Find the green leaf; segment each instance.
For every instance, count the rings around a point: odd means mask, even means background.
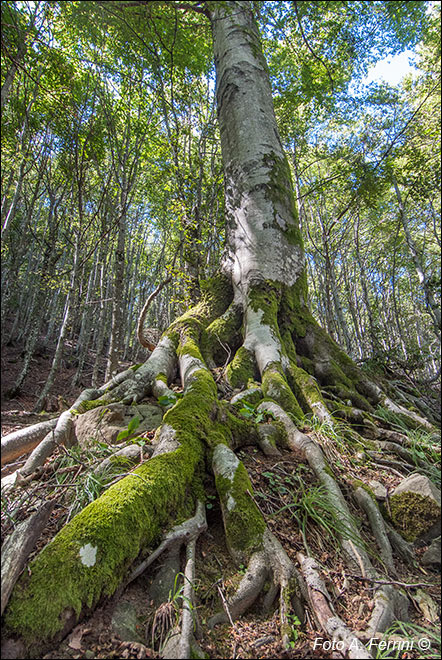
[[[137,415],[130,420],[130,421],[128,425],[128,433],[131,434],[139,425],[141,420],[140,419]]]
[[[161,406],[167,406],[172,405],[176,403],[178,396],[164,395],[159,397],[158,401]]]
[[[117,435],[116,442],[118,443],[122,440],[129,436],[129,432],[128,429],[124,429]]]

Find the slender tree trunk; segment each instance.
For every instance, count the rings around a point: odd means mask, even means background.
[[[407,244],[414,263],[420,284],[424,291],[427,308],[432,318],[436,334],[440,338],[441,326],[441,311],[440,306],[436,300],[430,286],[429,281],[426,275],[421,256],[411,234],[408,218],[397,181],[393,176],[393,183],[397,198],[401,220]]]
[[[360,253],[359,244],[359,228],[357,225],[355,232],[355,252],[357,261],[360,271],[360,279],[363,297],[363,300],[369,323],[369,331],[371,342],[371,352],[373,356],[377,353],[378,345],[378,338],[375,325],[372,307],[370,300],[367,282],[367,277],[365,267]],[[359,223],[359,217],[358,219],[358,225]]]
[[[78,277],[79,245],[79,237],[78,234],[75,246],[73,269],[71,276],[70,286],[66,300],[63,318],[59,333],[59,336],[50,371],[47,380],[34,408],[35,412],[41,412],[45,405],[46,398],[52,388],[58,370],[61,363],[66,336],[68,331],[72,308],[72,304],[75,294]]]
[[[354,304],[353,293],[353,288],[349,279],[349,276],[346,264],[344,262],[343,267],[343,274],[346,292],[347,302],[350,313],[352,319],[353,325],[354,330],[357,341],[358,357],[361,359],[363,356],[363,345],[362,336],[360,328],[360,320],[356,309]]]
[[[106,370],[105,381],[109,380],[111,376],[115,374],[118,369],[119,354],[121,347],[122,328],[123,316],[123,306],[125,251],[125,242],[126,232],[125,228],[126,216],[125,212],[126,200],[122,195],[118,223],[117,243],[115,251],[114,276],[113,284],[112,317],[109,349]]]
[[[45,307],[45,303],[47,296],[47,291],[46,282],[53,274],[56,262],[61,255],[56,251],[55,242],[58,234],[57,207],[61,201],[61,198],[56,198],[55,193],[49,192],[50,204],[47,226],[48,228],[48,235],[45,241],[45,248],[41,264],[40,273],[36,285],[37,291],[29,311],[29,316],[28,329],[26,335],[26,342],[24,362],[22,369],[13,388],[13,392],[18,392],[22,386],[28,373],[41,328],[44,319]]]
[[[19,66],[24,56],[26,51],[26,47],[24,43],[20,45],[20,46],[14,60],[11,63],[6,73],[5,79],[1,89],[1,109],[3,112],[3,108],[9,97],[12,85]]]
[[[98,254],[96,254],[93,265],[89,275],[86,295],[83,312],[81,319],[81,324],[80,333],[78,339],[78,364],[76,373],[73,384],[77,385],[81,382],[87,352],[91,341],[91,331],[92,321],[95,305],[92,305],[92,298],[96,290],[96,286],[98,274]]]
[[[107,307],[106,300],[110,291],[110,280],[107,280],[107,286],[105,280],[106,267],[105,262],[107,254],[103,253],[100,265],[100,282],[99,291],[100,301],[99,305],[98,326],[95,341],[96,358],[94,364],[91,383],[94,388],[99,384],[99,373],[101,368],[101,364],[106,326],[106,319]]]

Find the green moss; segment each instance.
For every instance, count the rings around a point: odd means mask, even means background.
[[[353,480],[352,485],[353,489],[356,490],[359,488],[361,488],[367,492],[370,496],[376,503],[377,505],[377,500],[375,495],[369,486],[364,482],[360,480]]]
[[[296,349],[292,338],[291,331],[287,328],[280,330],[281,337],[283,344],[284,350],[290,361],[296,364],[297,358]],[[279,327],[281,328],[281,323],[279,323]]]
[[[228,352],[225,347],[231,347],[238,348],[240,344],[240,331],[242,323],[242,313],[239,306],[231,305],[225,313],[216,319],[207,327],[207,331],[203,334],[201,344],[202,352],[207,361],[214,360],[216,364],[224,364],[228,356]]]
[[[288,369],[289,382],[298,402],[304,411],[316,414],[316,408],[317,404],[321,404],[325,406],[323,398],[316,381],[315,378],[302,369],[291,363]]]
[[[277,440],[277,445],[285,448],[289,448],[288,438],[288,434],[284,424],[281,420],[277,419],[272,421],[272,425],[276,428],[278,433]]]
[[[251,482],[244,465],[240,462],[235,472],[233,480],[217,475],[215,480],[217,491],[223,504],[223,515],[228,547],[234,556],[247,560],[253,552],[261,548],[263,535],[266,527],[263,517],[251,496],[253,492]]]
[[[188,517],[194,510],[191,486],[203,457],[202,445],[195,440],[185,443],[175,451],[155,457],[113,486],[79,513],[42,551],[16,585],[5,616],[5,623],[9,633],[17,633],[33,646],[52,637],[64,627],[63,614],[70,608],[78,615],[84,607],[93,607],[102,596],[108,596],[113,593],[141,549],[153,543],[178,515]],[[96,564],[90,567],[83,565],[79,552],[87,543],[97,549]]]
[[[330,467],[327,462],[324,462],[324,467],[323,469],[326,474],[334,479],[336,478],[334,473],[332,469]]]
[[[180,345],[177,351],[178,358],[184,355],[188,355],[196,358],[203,361],[203,359],[197,341],[192,337],[188,337],[185,342]]]
[[[193,660],[204,660],[209,658],[209,656],[198,647],[196,643],[196,642],[191,641],[190,652],[190,659]]]
[[[201,368],[194,373],[194,379],[187,389],[184,397],[172,408],[166,412],[163,421],[177,429],[177,437],[184,439],[195,437],[207,447],[212,448],[218,444],[230,444],[232,440],[231,421],[228,415],[222,413],[222,406],[217,397],[217,390],[216,385],[209,371]],[[238,430],[239,424],[239,419],[235,428]]]
[[[200,282],[201,288],[202,296],[200,301],[186,312],[173,324],[171,329],[174,330],[184,326],[189,328],[189,322],[196,321],[200,323],[202,327],[206,327],[217,318],[221,316],[230,304],[233,298],[233,291],[231,283],[227,277],[221,273],[212,278]]]
[[[130,368],[130,369],[135,372],[145,363],[137,363],[139,364],[132,365]]]
[[[292,245],[303,247],[302,235],[299,227],[298,216],[296,207],[290,168],[286,155],[282,156],[272,152],[264,155],[264,164],[270,168],[270,180],[267,189],[267,197],[272,201],[274,208],[274,225],[279,229],[280,227],[277,216],[279,213],[284,217],[290,217],[292,221],[285,230],[285,235],[288,242]],[[281,214],[281,208],[285,211]]]
[[[300,357],[302,368],[309,374],[313,376],[314,376],[314,364],[312,360],[305,356]]]
[[[262,47],[257,31],[253,28],[255,26],[249,27],[243,25],[235,24],[235,28],[243,34],[246,42],[252,52],[253,56],[266,71],[268,71],[268,66],[263,54]]]
[[[234,449],[239,447],[256,443],[258,439],[256,425],[252,420],[243,418],[235,407],[225,402],[219,401],[219,414],[216,421],[223,427],[224,431],[227,427],[229,433],[228,444]]]
[[[276,401],[285,411],[290,413],[300,419],[303,417],[303,412],[296,398],[288,384],[281,367],[278,363],[273,363],[268,366],[265,371],[262,378],[262,389],[265,396]]]
[[[287,326],[290,331],[295,330],[295,336],[305,336],[306,325],[312,316],[307,306],[308,296],[308,288],[307,275],[304,268],[294,283],[291,287],[283,287],[278,319],[281,326]],[[298,335],[298,328],[301,333]]]
[[[86,400],[81,403],[73,412],[78,415],[84,413],[88,411],[108,404],[108,401],[105,399],[98,399],[94,400]]]
[[[292,335],[297,353],[300,357],[305,371],[315,376],[324,388],[329,387],[339,398],[350,399],[355,406],[369,412],[373,410],[370,400],[373,394],[365,376],[351,359],[319,325],[304,304],[306,299],[305,278],[304,272],[292,288],[285,292],[282,299],[279,315],[279,322],[282,333],[288,328]]]
[[[203,496],[202,479],[206,449],[220,443],[229,444],[232,440],[232,428],[245,434],[246,424],[235,418],[223,408],[218,400],[216,385],[209,371],[203,367],[195,371],[183,397],[164,415],[164,423],[171,426],[180,445],[176,450],[153,457],[129,475],[109,488],[102,496],[84,509],[47,545],[30,566],[30,572],[23,575],[14,590],[4,618],[8,633],[20,635],[34,649],[51,639],[64,628],[66,612],[72,611],[78,615],[85,609],[95,606],[101,598],[112,594],[141,550],[157,542],[162,533],[178,519],[183,519],[194,514],[195,498]],[[181,320],[174,330],[174,341],[179,342],[179,355],[188,354],[202,360],[196,336],[200,331],[203,321],[190,314],[185,322]],[[262,520],[254,521],[255,510],[246,505],[244,491],[239,496],[241,507],[244,499],[244,514],[237,520],[249,521],[255,530],[264,524]],[[85,566],[80,559],[80,549],[89,544],[98,550],[94,566]],[[206,318],[220,309],[215,303],[210,303]],[[244,542],[244,547],[252,547],[254,533],[249,531],[249,537]]]
[[[242,388],[246,386],[249,380],[254,378],[256,374],[256,366],[253,354],[244,347],[242,345],[236,353],[231,363],[227,366],[226,373],[226,377],[230,385],[234,388]]]
[[[254,311],[263,311],[261,322],[271,328],[277,337],[282,341],[280,336],[277,318],[282,287],[280,283],[269,281],[265,281],[250,289],[249,294],[249,304]]]
[[[250,382],[249,380],[247,389],[240,393],[240,398],[233,404],[235,409],[243,408],[245,404],[249,406],[255,406],[261,401],[263,397],[261,388],[261,384],[253,384],[253,386],[249,388]]]
[[[390,500],[391,517],[395,526],[405,539],[409,541],[413,541],[428,532],[435,523],[439,520],[441,511],[440,508],[432,498],[413,492],[408,491],[391,496]]]

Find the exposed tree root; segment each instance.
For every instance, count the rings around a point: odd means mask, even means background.
[[[415,556],[413,550],[412,545],[405,540],[392,526],[385,522],[385,525],[387,532],[391,545],[402,558],[405,562],[411,565],[415,564],[416,562]]]
[[[27,477],[45,462],[59,444],[67,446],[75,444],[76,440],[73,430],[74,416],[84,411],[84,404],[98,399],[127,379],[131,377],[134,373],[132,369],[127,369],[113,377],[99,389],[87,389],[82,392],[71,407],[57,418],[32,426],[10,434],[2,438],[2,456],[5,449],[6,462],[32,449],[33,450],[23,467],[2,479],[2,487],[11,488],[22,477]]]
[[[328,466],[321,449],[317,443],[308,436],[300,432],[289,417],[277,404],[266,402],[265,406],[270,411],[283,423],[287,433],[287,442],[298,460],[308,463],[325,489],[330,502],[334,506],[340,526],[337,532],[341,538],[341,544],[349,562],[355,568],[360,568],[368,575],[373,569],[353,517],[350,512],[344,497]]]
[[[207,529],[207,525],[203,503],[198,502],[195,516],[174,527],[168,532],[163,540],[153,553],[152,553],[132,571],[128,578],[125,582],[124,587],[137,578],[163,553],[173,547],[178,550],[183,543],[189,543],[195,540],[202,533]]]
[[[1,613],[2,615],[14,586],[25,565],[26,561],[36,542],[40,536],[45,526],[54,507],[54,502],[48,501],[43,503],[39,510],[17,526],[14,531],[6,540],[2,547],[1,570]]]
[[[363,488],[359,486],[355,488],[354,494],[358,503],[367,516],[369,521],[375,538],[379,548],[382,560],[389,573],[393,576],[397,575],[396,569],[394,563],[392,550],[383,518],[376,503],[371,495]]]
[[[236,593],[228,603],[228,611],[214,616],[211,620],[211,625],[236,619],[244,613],[255,601],[259,595],[269,574],[280,592],[280,625],[282,638],[286,644],[289,639],[288,611],[295,605],[298,612],[302,611],[301,600],[301,585],[298,573],[279,542],[268,529],[262,515],[252,497],[252,487],[244,467],[232,450],[222,444],[218,444],[213,454],[213,469],[221,504],[227,544],[232,556],[239,561],[245,561],[252,552],[246,573],[242,579]]]
[[[1,444],[1,464],[9,463],[20,456],[33,450],[43,439],[57,424],[57,418],[49,420],[19,430],[2,437]]]
[[[320,576],[320,571],[316,561],[312,558],[307,558],[299,552],[298,557],[303,577],[307,585],[309,603],[313,614],[319,626],[327,636],[328,640],[340,643],[338,647],[339,651],[346,654],[349,658],[360,659],[372,657],[358,637],[346,625],[339,617],[337,617],[332,604],[332,600]]]
[[[259,595],[263,587],[268,574],[268,559],[264,550],[253,554],[248,564],[247,570],[243,577],[235,594],[228,602],[224,611],[217,614],[212,617],[209,622],[209,627],[213,627],[218,624],[233,621],[241,616],[255,601]]]
[[[221,507],[227,545],[236,562],[247,563],[247,571],[224,611],[212,617],[211,626],[240,617],[257,599],[270,577],[270,587],[263,596],[263,608],[270,611],[279,593],[280,636],[286,645],[291,635],[290,615],[294,610],[301,618],[302,600],[308,600],[324,633],[356,649],[352,657],[369,657],[356,636],[334,613],[313,558],[299,557],[306,584],[278,540],[270,531],[255,501],[249,476],[234,450],[248,444],[258,444],[267,456],[278,456],[282,447],[291,450],[294,461],[307,463],[336,514],[336,533],[351,571],[375,582],[379,578],[341,488],[319,442],[299,430],[294,420],[309,414],[333,426],[332,410],[336,409],[378,441],[379,449],[393,451],[409,463],[412,457],[399,433],[379,431],[371,413],[379,402],[390,405],[378,387],[370,382],[310,318],[298,312],[282,291],[262,282],[231,303],[232,293],[224,278],[219,278],[197,306],[175,322],[163,336],[147,361],[136,370],[128,370],[98,390],[83,392],[72,407],[59,417],[55,430],[48,434],[29,458],[21,474],[31,474],[60,443],[68,444],[75,414],[81,414],[85,400],[105,404],[115,401],[136,402],[148,395],[170,397],[171,402],[154,439],[152,457],[78,514],[33,561],[30,575],[23,575],[14,591],[5,617],[8,631],[23,638],[34,654],[65,633],[96,604],[142,574],[163,551],[187,544],[187,553],[181,627],[177,632],[176,658],[188,657],[193,641],[192,601],[193,597],[195,538],[205,529],[203,475],[212,469]],[[363,488],[356,486],[355,497],[367,516],[379,545],[381,557],[390,575],[396,575],[392,547],[411,561],[410,547],[384,522],[376,504]],[[406,618],[406,600],[395,586],[380,583],[374,592],[374,609],[364,637],[386,629],[394,618]],[[274,424],[259,424],[241,417],[237,411],[243,401],[260,402],[255,413],[274,417]],[[421,424],[420,417],[398,406],[394,410],[412,425]],[[178,399],[170,386],[179,368],[184,395]],[[219,399],[219,391],[247,390],[233,397],[231,405]],[[238,309],[243,309],[243,344],[239,345]],[[217,383],[208,366],[224,371],[224,383]],[[186,522],[174,526],[177,516]],[[232,359],[225,370],[225,361],[231,354]],[[198,503],[197,514],[189,518]]]
[[[194,621],[194,616],[193,609],[194,599],[195,563],[196,539],[194,538],[187,543],[186,552],[186,564],[184,572],[184,580],[183,599],[180,642],[179,658],[185,659],[191,657],[191,649],[193,637]],[[201,505],[203,515],[205,510]]]

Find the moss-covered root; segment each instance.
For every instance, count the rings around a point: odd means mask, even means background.
[[[371,380],[331,338],[319,325],[311,315],[306,307],[300,312],[292,312],[291,322],[295,330],[292,334],[293,341],[301,361],[308,372],[314,374],[323,387],[328,388],[335,396],[344,401],[349,400],[355,407],[373,413],[373,406],[381,405],[398,415],[409,428],[424,428],[430,431],[435,430],[431,423],[420,415],[396,403],[387,396],[378,385]]]
[[[315,379],[303,369],[291,362],[287,370],[289,383],[295,395],[297,400],[301,406],[306,412],[310,412],[323,422],[331,422],[332,418]]]
[[[354,492],[355,499],[368,518],[374,537],[379,548],[381,558],[389,574],[393,576],[397,575],[396,569],[394,563],[392,550],[382,515],[374,498],[360,483],[356,482]]]
[[[262,374],[262,389],[265,397],[275,400],[286,412],[290,413],[299,419],[303,418],[303,412],[287,381],[282,369],[280,363],[269,363]]]
[[[204,504],[199,500],[197,504],[196,512],[194,516],[175,526],[168,532],[159,546],[145,559],[134,569],[124,583],[124,588],[134,580],[138,578],[150,565],[164,553],[172,551],[179,551],[182,545],[196,540],[201,534],[207,530],[207,524]]]
[[[303,577],[307,585],[308,596],[308,600],[314,616],[320,628],[331,642],[339,643],[342,650],[346,657],[358,659],[367,658],[373,658],[369,652],[353,631],[349,629],[343,621],[335,614],[332,603],[332,599],[329,595],[325,585],[320,576],[320,570],[318,565],[313,558],[307,558],[298,552],[298,559]]]
[[[285,643],[289,641],[290,632],[289,615],[293,605],[297,605],[296,613],[301,611],[299,592],[299,577],[293,564],[276,538],[270,533],[262,516],[253,499],[251,483],[243,465],[229,448],[222,444],[215,448],[213,456],[213,468],[217,488],[220,499],[228,548],[237,561],[248,562],[248,568],[235,594],[227,606],[228,612],[216,615],[210,620],[210,625],[237,618],[251,606],[260,593],[269,573],[273,576],[273,581],[280,589],[280,619],[282,639]]]
[[[237,561],[243,563],[248,561],[253,553],[263,548],[263,536],[266,526],[264,519],[253,499],[251,482],[244,466],[229,447],[223,444],[218,444],[215,448],[213,453],[212,466],[215,477],[215,482],[221,505],[227,545],[230,552]]]
[[[401,418],[408,428],[415,429],[423,428],[428,431],[432,432],[439,431],[430,422],[413,411],[409,410],[393,401],[381,391],[381,390],[377,385],[372,384],[373,389],[375,390],[379,397],[379,401],[380,405],[394,413]]]
[[[241,346],[237,351],[232,361],[227,366],[225,373],[225,379],[231,388],[242,389],[247,386],[248,382],[256,378],[258,374],[256,362],[253,353],[243,346]]]
[[[104,494],[81,511],[40,553],[16,585],[5,614],[5,623],[7,633],[21,637],[34,654],[45,648],[51,641],[64,635],[76,622],[83,611],[95,606],[102,597],[111,595],[125,577],[127,570],[143,548],[156,542],[161,533],[178,517],[188,518],[194,510],[195,486],[203,462],[204,452],[202,443],[191,433],[179,435],[170,425],[164,425],[161,439],[152,458],[128,476],[109,488]]]
[[[292,631],[290,623],[290,616],[293,610],[302,621],[304,612],[302,604],[301,593],[304,597],[305,590],[302,579],[280,544],[270,531],[266,530],[263,536],[263,549],[252,554],[247,569],[235,593],[228,603],[224,603],[225,611],[218,613],[211,618],[208,625],[212,629],[216,624],[231,622],[238,618],[257,600],[269,576],[272,581],[272,586],[266,596],[271,595],[264,609],[268,611],[268,605],[272,604],[279,590],[279,614],[281,637],[284,647],[289,643]]]
[[[228,603],[224,603],[225,611],[215,614],[208,622],[209,628],[212,628],[218,624],[232,622],[241,616],[256,600],[264,586],[269,571],[268,566],[268,559],[265,551],[261,551],[253,553],[248,564],[247,570],[242,579],[234,596],[230,599]]]
[[[203,356],[209,368],[214,368],[223,365],[230,360],[232,348],[234,351],[240,346],[240,333],[242,322],[242,311],[240,306],[232,303],[225,312],[208,326],[202,344],[202,350]]]

